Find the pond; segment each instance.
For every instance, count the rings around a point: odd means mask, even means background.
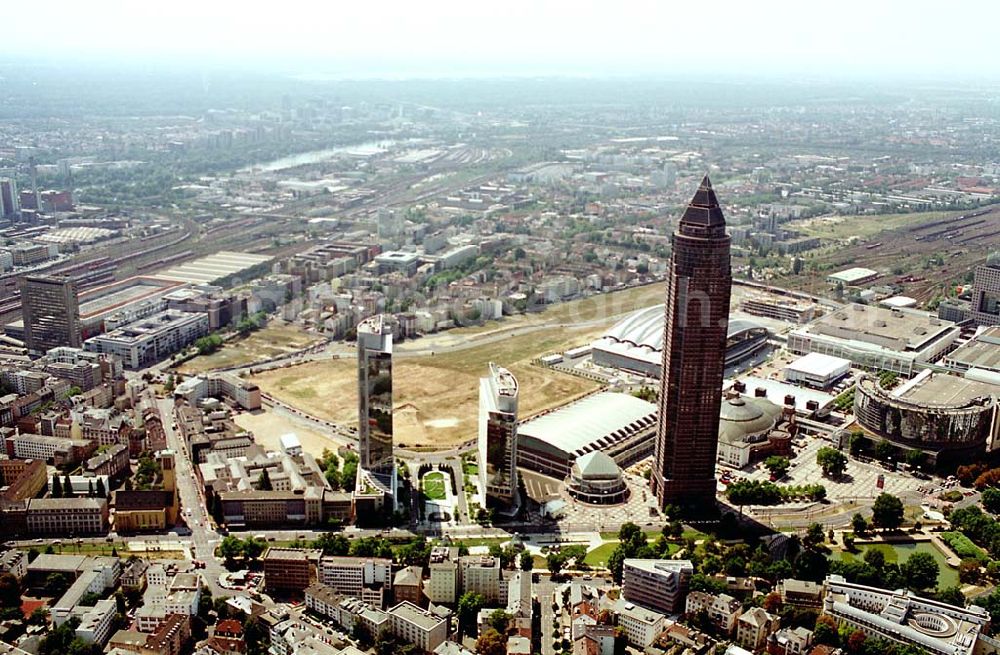
[[[856,544],[857,553],[851,553],[844,551],[833,551],[831,558],[839,557],[842,561],[850,561],[863,558],[865,551],[869,549],[875,549],[882,552],[887,563],[903,564],[913,553],[924,552],[931,554],[939,565],[938,588],[945,588],[958,585],[959,581],[958,571],[947,564],[945,557],[930,541],[887,544]]]

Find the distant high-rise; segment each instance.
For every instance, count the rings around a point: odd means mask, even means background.
[[[358,431],[360,467],[373,474],[390,474],[393,470],[392,361],[392,335],[390,326],[378,315],[365,320],[357,328],[359,419]]]
[[[972,286],[971,317],[978,326],[1000,325],[1000,251],[990,255],[985,264],[978,266],[975,270]]]
[[[480,480],[488,501],[493,501],[504,506],[513,506],[517,490],[517,425],[518,383],[513,373],[490,362],[488,376],[480,379],[479,404],[479,434],[478,439]]]
[[[671,504],[688,505],[714,502],[716,487],[715,473],[720,407],[731,290],[730,239],[726,232],[725,220],[709,178],[705,176],[673,235],[673,247],[667,281],[662,372],[659,400],[659,414],[652,485],[661,507]]]
[[[11,178],[0,178],[0,217],[5,218],[10,218],[16,216],[20,211],[20,199],[17,188],[16,181]]]
[[[41,354],[58,346],[81,347],[82,341],[77,288],[75,281],[67,277],[38,275],[40,276],[25,276],[21,281],[21,293],[22,313],[26,346],[31,353]]]

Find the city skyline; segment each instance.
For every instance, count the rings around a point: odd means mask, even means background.
[[[49,42],[43,60],[58,61],[138,60],[201,64],[224,63],[235,68],[261,68],[350,77],[526,75],[620,75],[698,72],[757,74],[763,72],[889,74],[997,77],[1000,66],[989,54],[991,27],[1000,17],[994,3],[965,3],[962,12],[943,12],[929,2],[906,3],[895,0],[875,4],[852,1],[831,12],[784,0],[751,5],[729,1],[712,14],[713,45],[703,50],[700,32],[688,28],[704,19],[700,6],[637,1],[618,3],[514,2],[500,12],[489,6],[447,1],[418,5],[393,1],[376,13],[363,6],[322,6],[294,1],[281,12],[247,10],[246,4],[184,2],[165,8],[110,0],[82,5],[50,0],[39,4],[8,7],[6,17],[13,24],[29,19],[29,12],[46,11],[50,18],[46,31]],[[38,53],[29,30],[14,30],[0,44],[0,56]],[[938,35],[960,32],[962,40],[942,39]]]

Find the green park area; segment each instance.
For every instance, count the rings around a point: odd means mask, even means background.
[[[851,561],[864,558],[865,552],[869,550],[876,550],[881,552],[887,564],[903,564],[913,555],[917,553],[928,553],[933,557],[939,568],[938,585],[940,589],[954,586],[959,584],[959,575],[957,570],[948,566],[944,554],[929,541],[888,544],[884,543],[874,544],[860,544],[855,546],[855,552],[849,552],[841,550],[835,550],[831,552],[831,558],[836,558],[842,561]]]
[[[446,500],[445,477],[441,471],[435,471],[427,474],[423,477],[423,490],[426,497],[431,500]]]

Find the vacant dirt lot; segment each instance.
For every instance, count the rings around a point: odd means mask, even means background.
[[[486,372],[488,362],[494,361],[511,369],[520,383],[520,415],[527,416],[567,402],[596,388],[597,384],[588,380],[531,365],[530,361],[541,355],[588,342],[600,334],[601,328],[579,329],[549,327],[452,352],[407,357],[402,352],[394,359],[394,425],[397,445],[445,447],[474,437],[477,432],[478,380]],[[356,363],[352,358],[309,363],[286,369],[265,372],[253,377],[263,391],[319,417],[347,425],[356,424],[357,390]]]
[[[244,338],[228,342],[217,352],[210,355],[197,357],[186,363],[179,369],[181,373],[193,374],[220,368],[245,365],[279,356],[321,342],[324,338],[304,331],[293,325],[274,323]]]
[[[268,411],[259,411],[251,413],[245,412],[238,414],[235,418],[236,424],[254,434],[255,442],[268,450],[280,451],[280,437],[285,434],[294,433],[298,436],[304,450],[318,457],[326,447],[336,452],[337,442],[333,441],[316,431],[305,428],[288,418]]]

